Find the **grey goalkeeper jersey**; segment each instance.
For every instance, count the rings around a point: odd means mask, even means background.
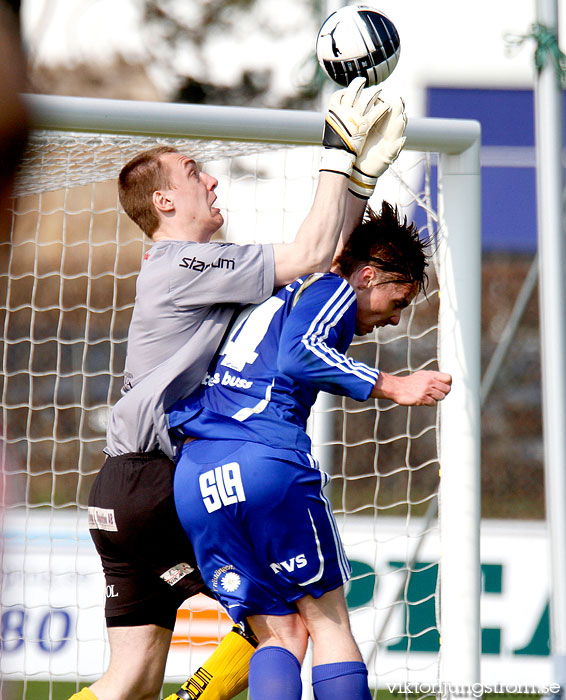
[[[273,245],[238,245],[218,242],[200,243],[181,241],[161,241],[154,244],[145,257],[137,282],[135,303],[129,331],[123,395],[113,408],[107,432],[106,454],[113,456],[135,452],[146,452],[158,448],[174,459],[179,446],[173,443],[168,433],[166,411],[175,401],[192,393],[200,384],[238,305],[261,302],[272,294],[274,285]]]

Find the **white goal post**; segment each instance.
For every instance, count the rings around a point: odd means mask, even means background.
[[[74,305],[72,284],[82,284],[72,266],[93,247],[114,245],[116,258],[115,271],[100,270],[90,260],[84,263],[87,298],[96,281],[109,276],[108,300],[101,313],[130,312],[134,288],[128,281],[129,297],[126,301],[115,280],[136,277],[120,268],[120,244],[124,227],[118,205],[97,212],[106,218],[103,226],[86,221],[87,238],[79,243],[67,235],[66,215],[88,218],[96,206],[94,192],[90,201],[71,208],[72,188],[115,179],[122,164],[134,154],[161,141],[190,149],[197,159],[209,161],[255,153],[281,165],[286,172],[295,168],[295,154],[308,148],[309,177],[280,186],[285,205],[280,219],[292,224],[304,213],[293,209],[293,200],[314,182],[324,115],[318,112],[243,108],[27,95],[33,123],[32,146],[17,181],[13,226],[22,228],[23,215],[28,217],[21,249],[29,247],[33,262],[25,273],[15,260],[3,264],[0,274],[2,293],[9,298],[14,285],[33,285],[32,298],[39,299],[52,276],[52,269],[40,260],[46,245],[39,223],[52,216],[63,231],[57,253],[67,270],[56,303],[49,307],[49,323],[57,325],[57,338],[25,336],[27,364],[6,357],[15,343],[15,313],[24,314],[23,304],[2,300],[4,330],[2,412],[4,481],[8,489],[4,512],[7,532],[3,587],[16,578],[9,543],[15,532],[25,532],[30,513],[41,514],[63,508],[54,498],[28,505],[26,474],[39,480],[50,478],[51,492],[55,492],[55,477],[66,472],[55,454],[68,449],[79,463],[87,450],[100,448],[101,438],[90,438],[85,423],[103,419],[102,413],[89,404],[87,380],[98,381],[94,360],[86,359],[92,346],[103,341],[96,337],[86,314],[84,338],[74,346],[65,335],[63,313],[82,313]],[[437,451],[429,463],[440,470],[437,536],[439,540],[438,583],[434,596],[440,649],[435,680],[447,696],[452,685],[460,690],[480,682],[479,561],[480,492],[480,333],[481,253],[480,126],[475,120],[409,119],[405,149],[391,176],[404,192],[412,188],[406,184],[426,169],[425,192],[411,193],[411,204],[418,206],[429,223],[438,293],[438,319],[435,332],[438,366],[453,376],[452,392],[432,418]],[[78,412],[67,416],[78,425],[70,438],[57,422],[64,419],[54,407],[55,418],[53,455],[41,472],[33,456],[45,440],[38,421],[32,418],[34,388],[49,374],[42,370],[41,351],[55,353],[57,369],[52,391],[61,392],[68,376],[75,382]],[[3,593],[3,632],[8,629],[8,644],[2,669],[4,679],[23,679],[16,660],[25,618],[25,605],[19,618],[18,587]],[[388,526],[387,508],[394,514],[397,502],[380,507],[378,492],[384,476],[375,462],[363,476],[333,471],[344,489],[356,479],[375,479],[374,490],[357,510],[373,512],[373,530]],[[420,520],[410,521],[411,510],[436,500],[436,490],[420,500],[411,500],[411,481],[417,470],[407,455],[407,493],[405,505],[408,540],[405,564],[407,579],[415,570],[410,563],[417,545]],[[109,341],[107,406],[115,400],[121,368]],[[59,637],[73,635],[51,612],[39,622],[40,647],[46,628],[61,623],[65,629],[46,645],[56,650]],[[265,165],[250,166],[247,160],[240,179],[255,181],[261,193],[262,181],[267,178]],[[27,411],[26,433],[15,437],[7,427],[15,411]],[[339,423],[358,410],[345,405],[328,407],[327,414]],[[395,647],[395,633],[384,641],[378,638],[378,622],[367,659],[374,659],[377,645]],[[271,210],[258,207],[254,217],[259,228],[275,219]],[[378,423],[389,410],[388,406],[377,409],[372,444],[382,446]],[[338,523],[356,521],[356,506],[339,508]],[[12,377],[25,376],[27,399],[13,392]],[[347,438],[334,438],[330,427],[327,447],[349,450]],[[74,476],[79,493],[87,475],[79,465]],[[418,440],[408,412],[406,440]],[[405,625],[409,630],[411,601],[405,600]],[[69,678],[68,672],[53,665],[53,677]],[[383,685],[385,681],[370,668],[372,685]],[[36,545],[24,536],[22,552],[26,554]],[[50,192],[60,193],[62,204],[50,205]],[[234,175],[232,199],[239,199],[238,179]],[[88,154],[73,149],[75,143],[87,143]],[[17,496],[12,502],[9,483],[17,482]],[[102,606],[94,610],[99,628],[102,624]],[[33,320],[40,314],[33,305],[26,312]],[[84,513],[83,492],[74,507]],[[236,205],[230,219],[237,225],[239,214]],[[361,567],[358,580],[367,580],[368,572]],[[92,671],[78,671],[75,676],[88,678]],[[114,319],[109,321],[108,339],[112,339]],[[105,238],[101,227],[115,225]],[[75,651],[79,670],[83,651]],[[79,553],[83,533],[76,535]],[[426,331],[414,334],[416,344]],[[388,606],[397,614],[397,600]]]

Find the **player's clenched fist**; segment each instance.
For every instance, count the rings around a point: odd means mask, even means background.
[[[417,406],[433,406],[439,401],[445,398],[451,389],[452,379],[451,375],[442,372],[429,370],[420,370],[412,374],[404,376],[397,376],[381,372],[371,394],[373,398],[389,399],[400,405]]]
[[[355,159],[362,151],[368,133],[371,127],[384,117],[391,108],[379,98],[380,89],[376,86],[364,88],[366,78],[356,78],[348,87],[334,92],[331,97],[329,107],[324,126],[323,139],[324,150],[321,158],[320,169],[341,173],[347,176],[351,174]]]

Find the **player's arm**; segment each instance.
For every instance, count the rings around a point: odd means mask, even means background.
[[[369,129],[384,118],[391,108],[378,98],[380,90],[376,87],[364,88],[365,79],[359,77],[346,88],[335,92],[331,97],[323,134],[323,153],[321,158],[319,182],[311,210],[300,227],[293,243],[274,245],[275,273],[275,285],[281,286],[311,272],[329,270],[343,226],[348,194],[348,184],[356,158],[362,151]]]
[[[331,172],[321,172],[312,208],[298,230],[295,240],[291,244],[273,244],[275,271],[275,286],[280,287],[302,276],[313,272],[329,270],[342,226],[348,193],[347,186],[348,180],[342,175]]]
[[[297,292],[298,298],[283,327],[278,350],[278,371],[316,389],[362,401],[369,397],[378,378],[379,371],[349,357],[345,353],[353,337],[355,325],[356,303],[355,291],[346,281],[336,275],[326,275],[309,285],[309,281]]]
[[[336,336],[339,329],[328,316],[328,322],[321,317],[315,320],[321,325],[313,325],[317,332],[307,333],[299,340],[296,336],[292,344],[282,337],[280,352],[281,361],[279,367],[281,371],[299,381],[309,383],[318,389],[337,395],[343,395],[361,401],[371,398],[389,399],[400,405],[415,406],[432,406],[444,399],[451,389],[452,379],[449,374],[430,370],[421,370],[405,376],[392,375],[375,369],[355,360],[336,350],[335,345]],[[327,322],[331,326],[328,333],[326,327]]]
[[[451,391],[452,378],[449,374],[431,370],[420,370],[411,374],[403,376],[392,375],[381,371],[370,397],[391,400],[400,405],[423,406],[432,406],[444,398]]]
[[[349,187],[348,189],[344,221],[335,252],[334,257],[336,257],[340,254],[354,229],[362,222],[367,206],[367,198],[363,199],[353,194]]]
[[[421,370],[406,376],[391,375],[354,360],[344,353],[352,340],[356,306],[355,292],[344,279],[337,283],[338,278],[328,275],[313,283],[303,292],[288,318],[281,336],[278,358],[278,368],[287,375],[325,391],[363,401],[369,398],[389,399],[401,405],[434,405],[449,393],[452,380],[450,375],[438,371]]]

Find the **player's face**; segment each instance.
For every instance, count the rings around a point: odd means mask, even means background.
[[[165,164],[168,169],[171,189],[169,191],[170,195],[173,200],[176,214],[184,225],[196,231],[202,240],[208,240],[222,225],[224,221],[219,208],[213,206],[217,198],[215,192],[218,181],[212,176],[199,169],[195,161],[181,154],[172,153],[163,155]]]
[[[379,276],[374,276],[363,285],[355,286],[357,299],[356,328],[356,335],[364,335],[372,332],[374,328],[390,325],[398,325],[403,310],[409,305],[416,295],[418,290],[415,284],[407,284],[395,282],[380,281]]]

